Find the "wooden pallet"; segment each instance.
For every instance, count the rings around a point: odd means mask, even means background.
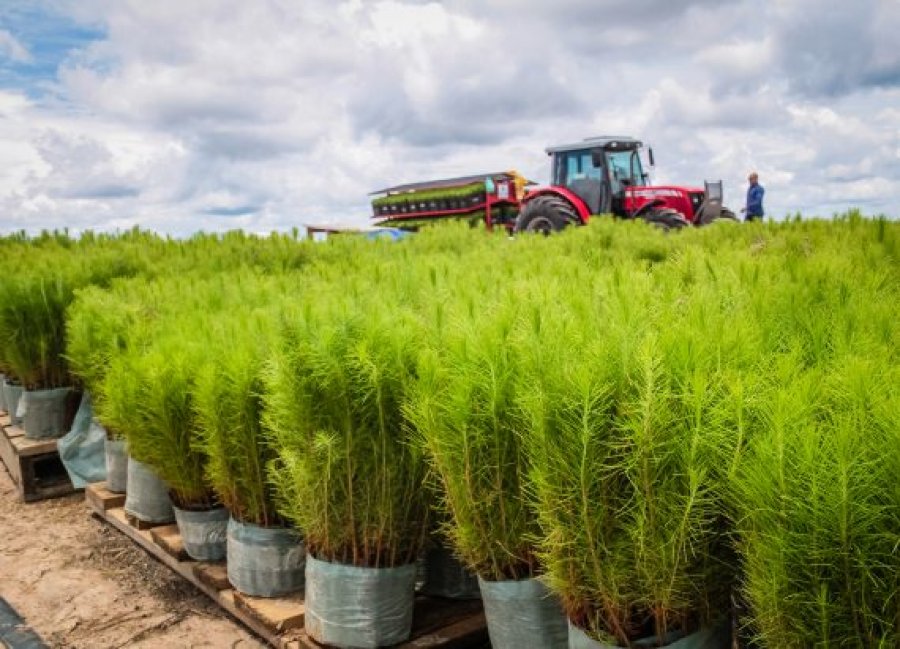
[[[29,502],[66,495],[76,491],[60,459],[56,439],[42,440],[26,439],[23,428],[11,425],[8,415],[2,415],[0,419],[0,457],[18,490],[19,498],[25,502]]]
[[[86,500],[94,515],[106,521],[131,539],[158,560],[187,580],[217,603],[221,608],[277,649],[322,649],[321,645],[309,638],[303,630],[305,608],[302,597],[260,598],[244,595],[231,588],[224,563],[195,562],[187,557],[177,526],[165,524],[143,530],[130,524],[123,508],[124,496],[107,491],[105,483],[98,483],[85,488]],[[480,601],[455,601],[418,595],[415,605],[411,640],[398,646],[404,649],[422,648],[460,649],[485,646],[488,640],[486,624]]]

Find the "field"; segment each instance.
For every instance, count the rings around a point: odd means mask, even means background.
[[[337,567],[399,576],[430,548],[446,545],[465,568],[488,584],[538,579],[552,591],[571,626],[596,646],[663,646],[684,637],[730,633],[763,647],[895,647],[900,645],[900,329],[900,224],[850,213],[833,219],[748,224],[726,223],[665,233],[641,223],[602,220],[549,237],[492,235],[457,223],[431,228],[398,242],[343,236],[318,244],[288,236],[204,235],[176,241],[136,230],[118,235],[10,237],[0,241],[0,372],[26,392],[29,405],[62,388],[90,396],[93,419],[163,480],[177,511],[222,511],[232,522],[290,534],[305,549],[307,605]],[[500,625],[490,628],[494,646],[503,646]],[[383,596],[403,601],[406,586]]]

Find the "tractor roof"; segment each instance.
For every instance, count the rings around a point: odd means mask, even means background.
[[[640,148],[643,144],[638,140],[628,136],[599,136],[587,138],[580,142],[570,144],[551,146],[546,149],[547,154],[560,153],[601,147],[605,147],[613,143],[620,143],[621,147],[615,147],[625,150],[636,148]]]

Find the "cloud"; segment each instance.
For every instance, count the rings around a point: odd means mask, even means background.
[[[896,214],[900,198],[900,50],[893,45],[900,26],[899,3],[868,0],[823,9],[818,1],[691,0],[509,0],[440,2],[391,0],[262,0],[258,2],[54,0],[17,21],[0,11],[5,30],[0,37],[0,230],[65,226],[115,228],[138,224],[180,234],[234,227],[263,231],[314,222],[366,221],[368,191],[402,182],[515,168],[539,182],[549,178],[545,145],[613,132],[632,134],[653,145],[657,157],[656,181],[700,185],[704,178],[725,180],[727,203],[740,208],[748,169],[758,169],[766,186],[769,213],[830,212],[844,205]]]
[[[5,57],[17,63],[28,63],[32,61],[32,56],[26,47],[7,30],[0,29],[0,57]]]
[[[204,209],[203,213],[214,216],[232,217],[239,216],[244,216],[249,214],[253,214],[259,211],[259,206],[251,205],[239,205],[241,206],[227,207],[212,207]]]
[[[877,0],[867,0],[850,3],[831,2],[826,11],[818,0],[794,0],[774,4],[775,36],[780,64],[791,85],[797,92],[807,96],[833,96],[851,93],[865,87],[897,87],[900,82],[900,49],[896,45],[897,29],[900,24],[900,3]]]

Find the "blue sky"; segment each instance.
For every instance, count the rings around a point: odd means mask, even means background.
[[[102,39],[105,35],[101,21],[93,25],[80,24],[48,3],[7,0],[0,8],[0,30],[4,30],[13,36],[28,52],[28,60],[17,60],[13,57],[5,58],[0,69],[0,87],[18,90],[35,99],[40,99],[51,93],[59,67],[71,56],[76,56],[79,51],[92,41]]]
[[[139,225],[177,234],[240,227],[260,232],[310,223],[366,222],[368,191],[405,182],[515,168],[541,183],[549,179],[544,146],[605,133],[626,133],[652,144],[657,158],[654,182],[701,186],[704,179],[725,181],[727,205],[742,206],[747,172],[757,170],[767,190],[767,211],[778,219],[797,211],[823,217],[853,207],[898,218],[900,179],[900,1],[781,0],[761,3],[754,0],[477,0],[261,0],[250,2],[219,0],[0,0],[0,231],[59,227],[109,229]]]

